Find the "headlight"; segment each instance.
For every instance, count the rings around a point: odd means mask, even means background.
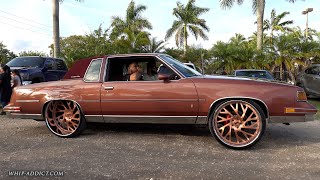
[[[307,101],[307,96],[305,92],[303,91],[297,91],[297,101]]]

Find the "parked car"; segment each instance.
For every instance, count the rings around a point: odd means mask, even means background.
[[[66,65],[64,61],[61,59],[53,58],[49,57],[33,56],[26,56],[22,57],[18,57],[11,60],[6,64],[12,69],[17,69],[19,70],[24,83],[26,86],[26,84],[37,83],[48,81],[54,81],[59,80],[64,77],[64,76],[68,70]]]
[[[298,75],[296,81],[296,85],[301,87],[304,88],[304,89],[307,94],[307,95],[311,95],[315,96],[320,97],[320,64],[313,64],[308,68],[303,71],[299,74]]]
[[[302,88],[286,84],[262,81],[246,78],[203,75],[169,56],[164,54],[128,54],[126,55],[113,55],[79,61],[74,65],[66,79],[58,82],[48,82],[15,88],[10,103],[3,109],[12,117],[17,117],[29,119],[45,120],[48,129],[54,134],[60,137],[72,137],[80,134],[85,128],[87,122],[114,123],[151,123],[174,124],[206,124],[213,136],[224,146],[235,149],[247,148],[257,143],[263,135],[266,128],[266,123],[281,123],[302,122],[314,120],[314,114],[318,111],[315,107],[307,102],[306,94]],[[127,75],[127,68],[131,62],[138,62],[141,67],[149,63],[154,64],[158,70],[157,74],[158,80],[144,81],[124,81],[123,77]],[[86,69],[78,64],[89,64]],[[71,76],[79,76],[84,78],[71,78]],[[80,71],[86,73],[82,75],[77,73]]]
[[[248,69],[242,69],[240,70],[235,70],[234,73],[235,76],[248,77],[253,78],[266,79],[271,80],[275,80],[273,76],[269,71],[265,70]]]
[[[196,70],[196,68],[194,64],[190,62],[188,63],[184,63],[184,64],[193,69]]]

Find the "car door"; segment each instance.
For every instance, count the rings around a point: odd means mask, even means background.
[[[57,68],[56,73],[58,75],[58,79],[55,80],[59,80],[63,78],[67,71],[67,68],[63,60],[61,59],[55,59],[56,64]]]
[[[59,79],[59,75],[56,73],[57,69],[56,63],[53,59],[49,58],[48,57],[45,61],[45,63],[43,72],[45,79],[45,81],[54,81]]]
[[[313,68],[311,73],[308,78],[309,78],[309,86],[310,92],[311,92],[317,95],[320,95],[320,66],[315,66],[317,67]]]
[[[102,112],[105,122],[124,122],[129,123],[133,122],[144,123],[177,123],[179,124],[184,123],[188,124],[195,123],[198,112],[198,96],[194,84],[190,79],[184,78],[177,79],[166,82],[162,80],[148,81],[107,81],[102,84],[101,89],[101,106]],[[110,58],[107,62],[118,60]],[[109,69],[114,68],[109,66]]]
[[[311,67],[305,71],[304,79],[305,79],[304,83],[304,87],[305,87],[307,91],[313,94],[318,92],[319,94],[319,88],[317,83],[319,83],[319,67],[315,66],[313,67]]]

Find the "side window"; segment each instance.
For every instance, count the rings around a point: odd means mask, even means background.
[[[66,70],[66,67],[64,61],[60,59],[58,59],[56,60],[57,70]]]
[[[47,70],[55,70],[55,66],[54,68],[55,64],[54,61],[51,59],[46,59],[45,62],[45,68],[47,68]]]
[[[100,59],[96,60],[92,60],[92,61],[88,68],[84,78],[84,81],[89,82],[98,82],[100,78],[100,73],[102,61],[103,60]]]
[[[161,64],[158,69],[158,74],[164,74],[170,77],[168,78],[171,80],[177,80],[181,78],[170,68],[163,64]]]

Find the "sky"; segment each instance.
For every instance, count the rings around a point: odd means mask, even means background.
[[[6,45],[8,49],[16,53],[32,50],[41,51],[49,54],[50,51],[48,47],[52,42],[52,0],[0,0],[0,40]],[[106,29],[111,25],[111,16],[117,16],[124,17],[128,5],[131,0],[83,0],[83,2],[77,2],[74,0],[65,0],[60,5],[60,37],[66,37],[73,35],[84,35],[98,28],[100,24]],[[200,7],[205,7],[211,10],[200,17],[205,19],[210,30],[207,34],[210,40],[205,41],[200,38],[197,40],[191,37],[188,40],[189,45],[206,48],[211,48],[214,43],[218,41],[227,41],[237,33],[243,34],[246,38],[250,36],[257,30],[255,25],[256,17],[252,12],[251,5],[252,1],[246,0],[243,5],[239,6],[236,4],[230,9],[225,10],[220,7],[219,0],[196,0],[196,5]],[[290,3],[285,0],[266,0],[265,14],[265,18],[270,18],[270,12],[274,8],[278,14],[285,11],[291,12],[284,20],[294,20],[294,26],[299,26],[304,30],[306,26],[306,16],[300,13],[307,8],[311,7],[315,10],[309,14],[309,27],[320,31],[320,0],[299,0],[295,3]],[[147,6],[146,10],[142,15],[152,23],[153,29],[149,31],[153,37],[157,37],[158,40],[164,40],[165,35],[167,30],[171,27],[172,23],[176,18],[172,14],[173,8],[176,7],[177,0],[135,0],[136,4],[141,4]],[[174,37],[168,41],[167,47],[175,47]],[[181,3],[186,4],[188,0],[180,0]]]

